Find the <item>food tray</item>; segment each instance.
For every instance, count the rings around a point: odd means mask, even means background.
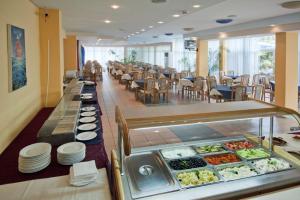
[[[265,158],[259,159],[248,161],[248,164],[255,169],[256,169],[257,172],[263,175],[263,174],[267,174],[274,173],[287,170],[293,169],[294,167],[291,163],[282,158],[273,156],[274,157],[269,158]],[[263,161],[261,160],[265,160],[267,159],[275,159],[280,160],[287,164],[288,166],[288,167],[280,169],[276,169],[272,171],[267,171],[263,172],[263,170],[259,169],[254,163],[254,162]]]
[[[175,159],[191,157],[196,156],[197,154],[193,148],[189,146],[183,146],[185,147],[169,148],[160,150],[160,153],[164,159],[169,159],[167,160]],[[174,151],[174,155],[171,155],[170,151]]]
[[[228,151],[229,150],[225,149],[223,145],[219,143],[211,143],[213,144],[199,145],[194,145],[193,147],[198,154],[201,155],[220,154],[218,153],[227,153]],[[201,153],[198,149],[200,148],[204,148],[204,149]],[[210,149],[211,148],[212,148],[215,147],[215,151]]]
[[[237,156],[238,155],[242,160],[250,161],[248,160],[254,160],[258,159],[267,158],[271,156],[269,152],[267,152],[267,150],[261,147],[261,148],[245,149],[238,150],[235,152]],[[240,152],[245,151],[247,151],[251,153],[252,152],[257,150],[261,150],[265,153],[267,154],[259,156],[249,158],[245,156],[242,156],[240,153]]]
[[[207,167],[203,168],[195,169],[186,170],[183,170],[172,174],[174,175],[174,176],[181,188],[188,188],[199,187],[207,185],[215,184],[221,182],[222,182],[222,178],[211,168]],[[191,182],[195,181],[194,184],[196,185],[188,184],[190,185],[186,185],[182,184],[181,178],[178,177],[178,175],[183,174],[185,173],[194,173],[194,175],[198,178],[196,179],[191,180]],[[203,172],[206,171],[212,174],[215,178],[216,179],[206,182],[203,183],[199,182],[197,184],[197,180],[199,180],[199,171]]]
[[[225,164],[234,163],[241,162],[242,160],[239,156],[233,153],[229,152],[227,153],[217,154],[211,155],[207,155],[203,157],[205,161],[209,164],[214,166],[217,165],[221,165]],[[225,157],[223,156],[230,156],[232,160],[233,159],[236,159],[236,161],[221,162],[217,162],[216,160],[215,164],[211,161],[207,160],[213,158],[213,157],[218,158]]]
[[[231,141],[228,141],[223,143],[223,146],[227,149],[231,151],[234,151],[242,149],[249,149],[257,147],[257,145],[255,143],[251,142],[248,140],[235,140]],[[229,146],[230,145],[238,145],[238,147],[234,148]],[[241,146],[245,145],[244,146],[244,147]]]
[[[182,158],[178,159],[174,159],[167,161],[169,168],[172,170],[178,171],[179,170],[185,170],[199,168],[206,167],[207,165],[207,164],[202,158],[198,156],[193,156],[195,157]]]
[[[256,169],[252,167],[252,166],[245,162],[240,162],[242,163],[233,163],[220,166],[217,166],[216,165],[215,170],[223,180],[227,182],[227,181],[231,181],[247,178],[252,177],[260,175],[259,174]],[[247,175],[239,177],[230,179],[225,177],[223,176],[225,175],[222,175],[221,171],[227,168],[241,167],[244,166],[250,169],[253,173],[252,175],[246,176]],[[229,172],[229,173],[233,171],[231,170],[227,171]],[[235,174],[234,172],[233,175]]]

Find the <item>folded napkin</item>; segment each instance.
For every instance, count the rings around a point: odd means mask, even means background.
[[[97,171],[96,165],[94,160],[90,161],[89,161],[77,163],[73,164],[73,165],[70,169],[70,184],[74,186],[81,186],[86,185],[93,182],[97,179],[98,173],[98,169]]]

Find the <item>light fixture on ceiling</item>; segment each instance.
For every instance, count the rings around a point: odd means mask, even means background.
[[[110,6],[112,7],[111,8],[116,10],[117,9],[121,6],[114,4]]]
[[[156,22],[159,24],[163,24],[165,22],[161,21]]]
[[[292,9],[299,9],[300,7],[300,1],[287,1],[289,2],[285,2],[281,4],[280,4],[283,8]]]
[[[272,24],[268,26],[272,27],[275,27],[277,25],[274,24]]]
[[[165,33],[166,36],[172,36],[174,34],[172,33]]]
[[[168,0],[151,0],[152,3],[164,3]]]
[[[131,36],[134,36],[136,34],[132,33]]]
[[[99,38],[97,40],[98,42],[102,40],[103,39]]]
[[[195,5],[193,5],[193,8],[200,8],[202,6],[198,4]]]
[[[176,18],[180,17],[180,15],[178,14],[174,14],[173,17]]]
[[[104,20],[104,22],[108,24],[112,22],[109,20]]]
[[[154,27],[153,26],[149,26],[150,29]]]
[[[139,34],[141,32],[136,32],[134,33]]]
[[[223,39],[227,38],[227,34],[224,32],[220,32],[219,34],[219,38]]]
[[[144,30],[146,29],[141,29],[142,32],[146,31]]]

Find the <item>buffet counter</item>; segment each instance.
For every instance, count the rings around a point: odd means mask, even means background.
[[[279,189],[286,188],[300,184],[300,161],[296,158],[277,146],[273,145],[273,136],[290,132],[290,127],[298,127],[300,122],[299,114],[292,110],[257,101],[247,101],[245,102],[233,102],[221,104],[210,104],[200,108],[199,104],[168,106],[155,106],[135,111],[116,107],[116,121],[118,125],[118,154],[113,153],[112,163],[117,192],[120,199],[141,199],[145,200],[164,199],[237,199],[259,195],[269,192],[275,192]]]
[[[99,169],[99,173],[96,181],[86,186],[82,187],[78,187],[70,186],[69,181],[69,175],[50,178],[40,179],[10,184],[2,185],[0,187],[0,196],[5,198],[7,200],[23,200],[27,199],[34,200],[41,200],[39,199],[48,200],[57,200],[61,199],[74,200],[97,200],[101,199],[110,200],[111,198],[107,176],[106,169]]]

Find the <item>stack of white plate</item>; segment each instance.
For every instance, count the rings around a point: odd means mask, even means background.
[[[32,173],[40,171],[45,168],[50,164],[51,160],[51,145],[47,143],[36,143],[27,146],[22,149],[19,153],[18,164],[18,170],[23,173]]]
[[[71,165],[75,163],[77,163],[81,161],[85,158],[86,152],[86,147],[84,143],[78,142],[71,142],[62,145],[58,147],[57,152],[57,162],[63,165]]]

